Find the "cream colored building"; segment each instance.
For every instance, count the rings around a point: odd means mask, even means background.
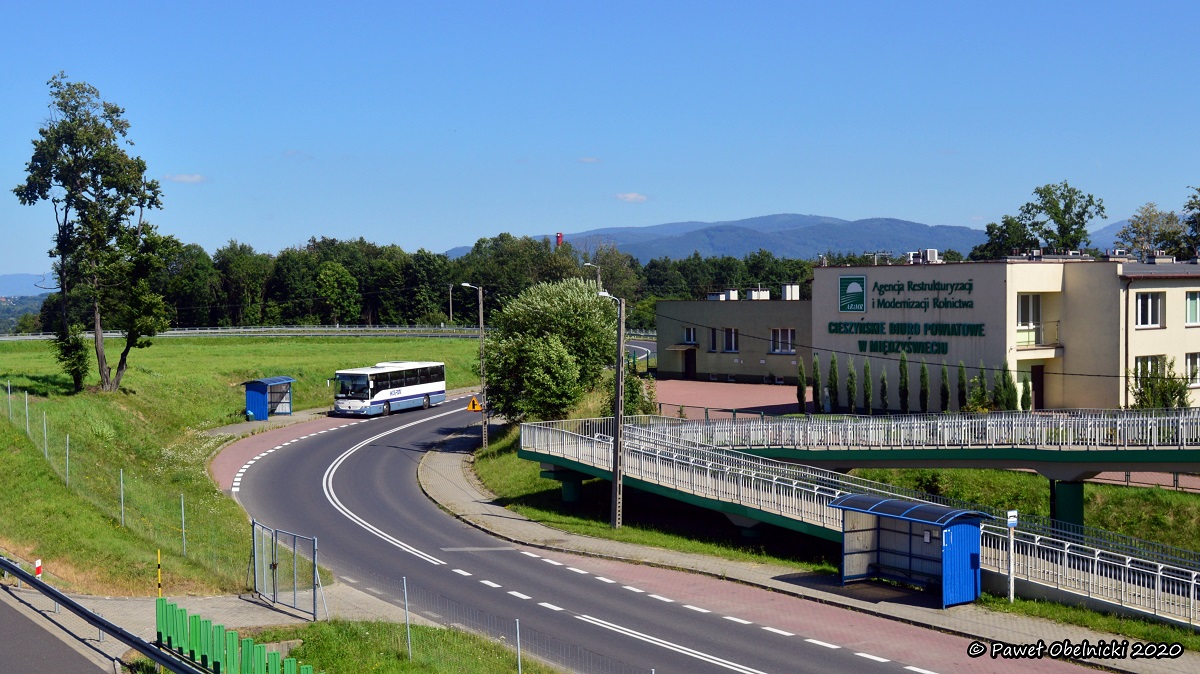
[[[952,410],[957,408],[957,366],[961,360],[973,377],[981,364],[992,369],[1007,365],[1017,380],[1030,377],[1035,408],[1116,408],[1130,404],[1126,373],[1146,370],[1161,357],[1174,360],[1176,372],[1191,374],[1191,406],[1200,404],[1200,264],[1159,259],[1152,263],[1070,256],[1030,256],[992,262],[815,268],[811,301],[660,302],[659,319],[659,376],[748,381],[775,376],[786,365],[794,383],[797,356],[811,364],[811,351],[817,354],[826,373],[830,355],[836,353],[843,383],[851,358],[860,377],[864,360],[871,362],[876,409],[880,371],[888,372],[890,410],[899,410],[899,357],[902,350],[909,360],[910,411],[919,411],[919,364],[927,364],[930,378],[930,411],[940,411],[941,364],[949,366]],[[795,355],[787,359],[770,349],[776,329],[796,326]],[[695,369],[688,370],[682,329],[695,327]],[[738,349],[726,352],[724,336],[735,329]],[[710,339],[714,327],[722,338],[714,346]]]

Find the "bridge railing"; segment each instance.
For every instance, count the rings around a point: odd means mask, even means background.
[[[840,531],[842,514],[826,504],[841,493],[864,493],[930,502],[988,512],[1002,519],[1004,513],[972,504],[811,467],[759,457],[709,445],[680,431],[695,430],[695,423],[657,417],[634,417],[624,428],[623,460],[629,477],[701,497],[738,504]],[[1064,523],[1023,514],[1017,532],[1017,573],[1020,578],[1192,624],[1196,619],[1196,599],[1200,597],[1200,564],[1197,553],[1087,527],[1064,528]],[[611,471],[612,443],[612,418],[522,424],[521,445],[523,450],[554,455]],[[1007,532],[1004,528],[984,523],[982,562],[987,569],[1003,573],[1007,568]]]
[[[838,450],[855,449],[890,449],[1024,447],[1056,451],[1074,450],[1179,449],[1200,449],[1200,408],[1181,410],[1162,410],[1110,412],[1086,411],[1043,413],[1006,412],[972,415],[943,414],[890,416],[886,417],[842,415],[758,419],[686,420],[658,417],[649,424],[670,428],[696,440],[719,446],[754,448],[765,447]]]

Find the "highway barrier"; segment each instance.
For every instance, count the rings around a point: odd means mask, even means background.
[[[283,659],[278,651],[268,652],[265,645],[258,644],[251,638],[240,638],[236,631],[227,629],[222,625],[216,625],[198,615],[189,615],[187,611],[164,598],[157,598],[156,603],[156,644],[159,649],[175,654],[208,672],[216,674],[314,674],[313,665],[299,665],[297,658]]]

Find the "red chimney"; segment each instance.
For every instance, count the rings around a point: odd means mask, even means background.
[[[560,247],[563,243],[563,234],[560,232],[556,234],[556,247]]]

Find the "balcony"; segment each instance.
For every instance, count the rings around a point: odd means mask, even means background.
[[[1016,345],[1018,349],[1032,349],[1044,347],[1061,347],[1059,330],[1060,321],[1049,321],[1047,322],[1017,323]]]

